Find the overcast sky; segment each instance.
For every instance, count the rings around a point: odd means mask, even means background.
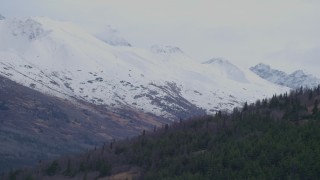
[[[104,26],[109,25],[117,28],[126,39],[135,46],[145,48],[155,44],[159,44],[179,46],[186,54],[200,61],[204,61],[214,57],[222,57],[228,59],[232,62],[248,67],[254,65],[259,62],[263,62],[284,70],[290,72],[296,69],[304,69],[320,77],[320,0],[0,0],[0,14],[8,17],[23,16],[47,16],[59,20],[73,21],[92,30],[100,29]]]

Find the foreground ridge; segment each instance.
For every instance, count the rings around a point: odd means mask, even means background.
[[[40,164],[37,168],[29,170],[13,171],[8,176],[20,178],[27,177],[38,179],[54,178],[65,179],[77,179],[81,178],[92,179],[107,177],[117,179],[125,178],[146,179],[246,179],[250,178],[257,179],[291,178],[304,179],[317,179],[319,175],[320,144],[317,140],[320,136],[320,113],[319,108],[320,86],[314,89],[301,89],[287,93],[274,96],[270,99],[257,100],[254,104],[246,104],[240,109],[236,108],[229,114],[219,112],[212,116],[206,116],[188,120],[175,122],[171,125],[166,125],[160,129],[155,129],[151,132],[142,131],[140,136],[129,140],[111,142],[81,155],[72,157],[64,157],[50,163]]]

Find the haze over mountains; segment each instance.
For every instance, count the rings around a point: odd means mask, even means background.
[[[256,67],[259,71],[252,71],[235,65],[223,58],[214,58],[202,61],[190,58],[181,48],[169,45],[154,45],[147,49],[137,48],[120,35],[117,30],[109,26],[99,33],[91,34],[72,23],[53,20],[45,17],[15,18],[6,18],[0,16],[0,71],[2,96],[0,100],[2,121],[0,132],[4,140],[3,147],[14,147],[22,141],[20,137],[27,133],[25,146],[32,147],[21,154],[19,148],[1,149],[0,154],[5,164],[14,164],[19,160],[26,164],[33,163],[40,159],[51,158],[69,152],[62,149],[53,149],[51,144],[42,146],[46,140],[51,142],[51,138],[55,137],[53,142],[60,146],[64,146],[69,141],[75,141],[70,151],[83,150],[113,139],[121,139],[136,135],[145,129],[151,129],[155,126],[159,127],[170,122],[208,114],[213,114],[219,111],[230,111],[246,102],[254,102],[258,99],[269,97],[276,93],[282,93],[294,88],[302,81],[309,87],[314,86],[316,81],[305,81],[305,76],[298,72],[287,77],[285,73],[270,73],[279,80],[285,75],[286,82],[270,81],[268,74],[270,69],[262,65]],[[46,151],[52,148],[51,155],[44,156],[42,150]],[[262,68],[267,76],[256,75]],[[49,134],[43,135],[44,130]],[[23,129],[18,125],[24,125]],[[15,114],[16,109],[20,112]],[[8,133],[13,135],[7,137]]]

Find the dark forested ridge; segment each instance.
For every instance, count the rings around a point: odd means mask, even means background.
[[[107,177],[111,179],[179,179],[183,180],[188,179],[320,179],[320,113],[319,109],[320,87],[313,89],[300,89],[287,94],[276,95],[269,99],[258,100],[255,104],[244,104],[243,108],[235,110],[229,114],[219,112],[212,116],[201,117],[189,120],[176,122],[159,129],[155,129],[151,132],[142,131],[140,136],[127,140],[111,142],[100,148],[96,148],[84,154],[72,157],[64,157],[53,162],[39,164],[37,168],[14,171],[2,176],[5,179],[103,179]]]
[[[160,126],[170,121],[152,115],[139,112],[133,109],[122,109],[116,112],[109,110],[108,107],[95,105],[80,101],[62,99],[52,96],[46,95],[27,87],[23,86],[0,75],[0,174],[15,169],[27,166],[36,165],[38,161],[46,161],[50,159],[55,159],[67,154],[84,153],[87,149],[91,149],[113,139],[122,139],[129,137],[136,136],[140,134],[141,129],[152,129],[155,125]]]

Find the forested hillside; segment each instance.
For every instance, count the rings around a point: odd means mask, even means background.
[[[159,126],[170,121],[148,114],[142,113],[133,109],[120,109],[116,112],[108,110],[107,107],[95,105],[81,101],[72,101],[58,98],[43,94],[14,82],[0,75],[0,174],[8,171],[26,166],[32,166],[36,165],[38,161],[46,161],[67,155],[78,153],[84,153],[87,149],[91,149],[106,142],[115,139],[122,139],[139,135],[142,129],[152,129],[154,125]]]
[[[114,141],[84,154],[72,157],[64,157],[55,161],[46,163],[41,162],[37,168],[14,171],[6,175],[2,175],[3,179],[103,179],[107,177],[111,179],[179,179],[183,180],[188,179],[320,179],[320,114],[318,106],[320,97],[320,87],[313,89],[300,89],[287,94],[276,95],[269,99],[258,100],[255,104],[244,104],[243,108],[235,110],[229,114],[219,112],[212,116],[201,117],[189,120],[183,120],[165,126],[161,129],[155,129],[151,132],[142,131],[139,137],[122,141]]]

